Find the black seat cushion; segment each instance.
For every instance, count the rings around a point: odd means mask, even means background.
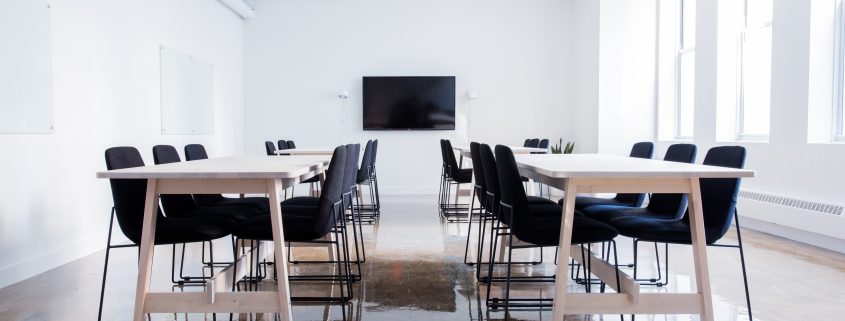
[[[459,169],[453,173],[452,178],[455,181],[459,183],[470,183],[472,180],[472,170],[471,168],[469,169]]]
[[[580,196],[576,196],[575,209],[582,210],[588,207],[598,205],[606,205],[623,206],[634,207],[634,204],[629,203],[620,201],[615,198],[604,198],[596,197]],[[563,205],[563,198],[557,201],[559,205]]]
[[[218,217],[197,217],[193,218],[159,218],[156,225],[155,244],[172,244],[196,242],[211,240],[226,236],[230,234],[235,223],[230,219]]]
[[[527,196],[527,200],[529,205],[538,204],[555,204],[554,201],[550,200],[546,198],[534,196]]]
[[[311,206],[315,207],[319,205],[319,197],[304,196],[294,197],[285,200],[280,203],[283,207],[291,205]]]
[[[301,181],[301,183],[319,183],[320,181],[320,176],[318,175],[316,175],[312,177],[305,180]]]
[[[615,219],[610,222],[622,235],[639,239],[643,241],[650,241],[683,244],[691,244],[691,235],[690,226],[679,220],[671,220],[643,217],[625,217]],[[720,239],[722,235],[721,228],[717,227],[710,228],[705,227],[706,244],[711,244]]]
[[[582,210],[586,217],[608,223],[616,219],[624,217],[646,217],[660,219],[674,220],[676,217],[663,214],[657,213],[647,208],[631,207],[627,206],[605,205],[596,205],[594,206],[588,207]]]
[[[223,206],[197,207],[196,209],[179,213],[178,217],[194,218],[201,217],[214,217],[226,219],[234,222],[238,222],[246,220],[256,216],[267,214],[267,212],[258,211],[251,207],[247,206],[236,206]]]
[[[605,223],[576,215],[574,217],[571,244],[577,244],[599,242],[611,240],[620,234],[615,228]],[[561,219],[559,210],[557,216],[536,217],[533,219],[535,227],[535,232],[528,235],[517,235],[520,240],[543,246],[557,246],[559,243]]]
[[[201,205],[226,207],[233,206],[239,206],[251,208],[261,213],[268,213],[269,209],[269,198],[263,197],[256,197],[234,198],[227,198],[225,197],[212,204],[203,204]],[[195,195],[195,199],[198,195]]]
[[[539,217],[550,217],[554,216],[558,217],[562,216],[562,207],[550,201],[550,203],[534,204],[529,204],[529,209],[532,216],[536,218]],[[576,209],[575,216],[585,217],[585,215]]]
[[[291,210],[291,215],[286,214],[282,216],[285,241],[311,241],[323,237],[313,229],[317,215],[314,212],[309,215],[294,215],[297,214],[309,214],[297,211]],[[232,234],[241,239],[262,240],[266,241],[273,240],[271,220],[269,215],[261,215],[242,222],[236,225]],[[316,206],[312,209],[316,212]]]

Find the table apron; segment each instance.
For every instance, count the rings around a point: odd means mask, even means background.
[[[522,170],[521,174],[526,177],[564,191],[568,180],[572,180],[576,184],[578,193],[691,193],[691,178],[686,177],[678,178],[621,178],[617,177],[611,178],[560,178],[550,177],[531,171]]]
[[[632,302],[627,294],[569,293],[567,297],[565,310],[568,315],[577,314],[702,314],[702,294],[696,293],[640,293],[638,302]]]
[[[215,179],[157,179],[158,184],[157,189],[157,194],[220,194],[224,193],[241,194],[263,194],[268,193],[267,183],[268,179]],[[285,189],[294,185],[300,179],[280,179]]]

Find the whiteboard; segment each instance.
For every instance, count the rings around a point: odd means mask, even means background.
[[[53,133],[53,99],[50,8],[48,2],[43,0],[4,1],[0,13],[0,66],[0,133]]]
[[[214,134],[214,88],[213,65],[203,60],[168,47],[160,46],[161,112],[162,134],[187,135]]]

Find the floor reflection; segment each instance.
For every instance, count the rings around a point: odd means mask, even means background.
[[[463,264],[467,233],[467,224],[441,222],[437,216],[434,198],[421,196],[384,196],[381,223],[364,227],[367,255],[362,281],[354,283],[355,297],[345,305],[294,303],[294,320],[342,320],[345,312],[347,320],[504,320],[503,311],[488,310],[485,302],[488,288],[475,281],[475,267]],[[837,320],[844,311],[845,293],[838,284],[845,284],[845,256],[792,242],[768,235],[750,231],[744,234],[756,320],[776,321],[809,320]],[[0,321],[54,320],[95,320],[103,257],[101,252],[0,290]],[[735,250],[708,248],[710,263],[716,320],[747,320],[738,257]],[[106,320],[130,320],[133,303],[137,252],[130,250],[113,252],[104,315]],[[642,291],[661,292],[690,292],[695,288],[690,247],[674,246],[670,248],[671,261],[669,285],[662,288],[644,287]],[[156,252],[152,289],[156,291],[202,291],[200,287],[173,288],[169,281],[170,248],[160,246]],[[544,263],[536,265],[515,265],[513,271],[514,275],[552,275],[555,270],[553,248],[542,253]],[[512,296],[553,298],[554,294],[552,283],[512,285]],[[340,290],[336,287],[323,284],[296,282],[290,287],[293,295],[325,295]],[[229,320],[230,314],[153,314],[150,320]],[[511,311],[509,320],[550,320],[551,311]],[[291,274],[331,272],[331,264],[291,264]],[[640,259],[642,276],[654,272],[654,252],[643,245]],[[298,259],[325,258],[326,250],[319,248],[294,248],[292,255]],[[679,321],[699,319],[695,315],[642,315],[635,320]],[[233,320],[278,320],[275,314],[233,314]],[[621,262],[631,262],[631,243],[620,237],[618,244]],[[620,320],[620,315],[592,316],[570,315],[565,320]],[[529,250],[515,251],[516,260],[538,260],[541,253]],[[230,257],[226,250],[227,238],[215,247],[215,257]],[[195,263],[201,253],[198,246],[187,251],[186,260]],[[570,282],[569,292],[584,292],[583,287]],[[495,285],[490,289],[491,296],[501,296],[501,286]],[[269,280],[260,283],[262,288],[273,289],[276,282]],[[196,274],[200,270],[187,267],[186,274]],[[503,273],[504,267],[495,267],[494,273]]]

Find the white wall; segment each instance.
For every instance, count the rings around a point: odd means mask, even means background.
[[[285,0],[251,2],[258,16],[245,24],[245,151],[254,154],[264,153],[264,140],[293,139],[300,146],[328,146],[379,138],[379,180],[383,193],[436,193],[440,165],[439,138],[450,138],[454,144],[466,144],[465,116],[469,102],[464,95],[469,90],[476,91],[481,98],[473,102],[470,139],[494,143],[521,144],[527,137],[572,138],[569,86],[569,3],[564,1],[452,0],[406,1],[372,0],[342,1]],[[361,131],[361,77],[366,75],[453,75],[457,77],[457,130],[432,132],[389,132]],[[337,100],[336,92],[347,88],[352,96],[346,101]]]
[[[242,38],[242,21],[217,1],[205,0],[168,1],[52,0],[52,29],[55,131],[48,135],[0,135],[5,157],[0,160],[3,183],[0,189],[0,288],[103,248],[109,212],[112,202],[108,181],[95,179],[95,172],[105,169],[103,153],[108,146],[131,145],[139,148],[147,163],[152,163],[151,147],[156,144],[172,144],[180,148],[187,143],[204,143],[212,155],[240,154],[243,138],[242,103]],[[159,92],[159,47],[161,43],[201,58],[215,65],[215,134],[198,136],[161,135]],[[11,49],[2,44],[0,52]]]
[[[831,86],[828,73],[820,72],[830,55],[826,50],[830,45],[816,44],[820,37],[811,37],[811,29],[821,26],[819,14],[830,14],[833,0],[775,0],[773,31],[773,51],[771,125],[772,131],[768,143],[725,142],[716,140],[718,94],[717,77],[717,1],[698,1],[696,64],[695,144],[699,147],[698,163],[702,161],[708,148],[718,145],[737,144],[748,148],[747,168],[757,170],[757,178],[743,180],[743,189],[765,192],[802,199],[838,204],[843,204],[845,169],[841,166],[845,155],[845,144],[808,143],[808,132],[813,132],[813,121],[808,119],[809,109],[830,109],[829,90],[818,86]],[[654,2],[630,4],[617,0],[601,0],[599,19],[583,19],[574,30],[574,39],[590,33],[594,26],[600,26],[600,47],[593,52],[599,57],[599,80],[597,98],[585,97],[581,99],[598,101],[598,130],[584,126],[577,127],[576,136],[597,135],[599,152],[623,154],[633,140],[627,137],[628,133],[639,133],[646,139],[644,123],[653,126],[656,111],[649,108],[649,89],[654,80],[653,32],[648,36],[646,25],[654,21],[653,11],[647,10]],[[751,219],[745,222],[755,228],[816,245],[845,252],[845,218],[751,201],[742,199],[739,206],[741,215]],[[576,4],[572,13],[576,17],[596,17],[595,10],[582,0],[573,0]],[[662,157],[667,146],[675,142],[657,142],[655,158]],[[576,77],[588,77],[593,74],[593,68],[581,68]],[[624,108],[633,108],[636,113],[624,113]],[[588,50],[575,56],[591,56]],[[825,31],[813,30],[812,34],[823,35]],[[633,87],[636,91],[626,92],[626,86]]]

